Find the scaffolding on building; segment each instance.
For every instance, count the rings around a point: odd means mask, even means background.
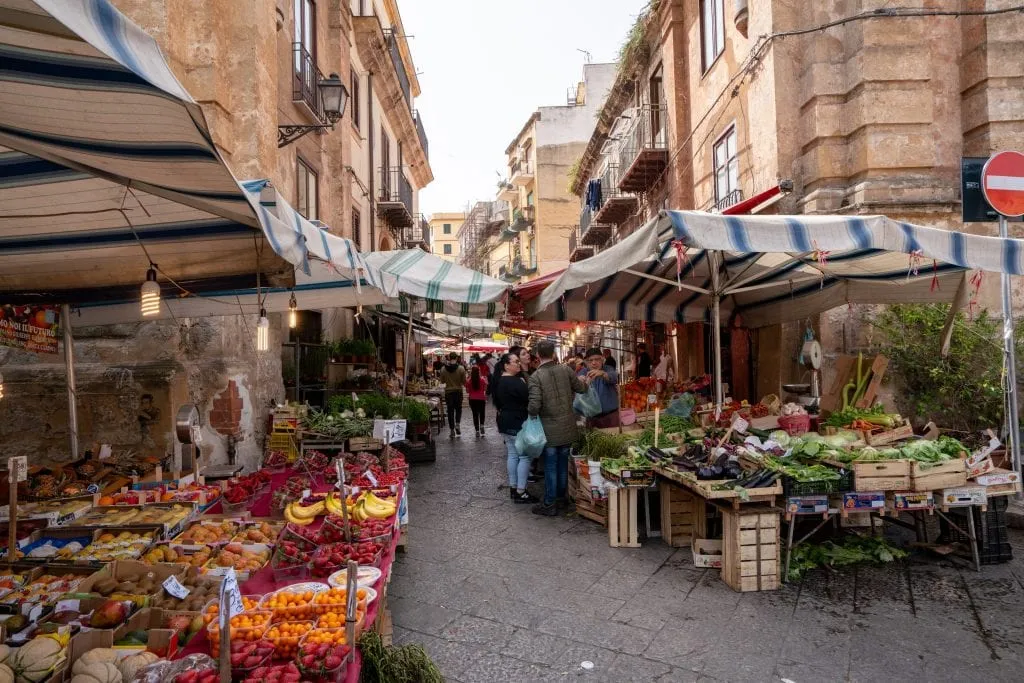
[[[488,261],[489,250],[487,232],[492,215],[492,201],[481,201],[475,203],[469,212],[458,234],[461,254],[460,263],[469,268],[484,272]]]

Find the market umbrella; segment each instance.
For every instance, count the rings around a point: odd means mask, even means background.
[[[0,290],[10,302],[76,302],[93,300],[104,288],[137,293],[151,262],[158,265],[162,280],[172,279],[191,290],[248,286],[257,270],[280,282],[289,282],[294,267],[306,268],[309,255],[324,257],[309,228],[286,223],[260,207],[258,198],[239,185],[219,154],[200,108],[176,79],[153,39],[104,0],[0,0]]]

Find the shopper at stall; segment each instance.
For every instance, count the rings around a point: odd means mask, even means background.
[[[528,455],[519,453],[515,445],[516,436],[521,428],[528,414],[529,389],[519,370],[520,359],[517,355],[507,354],[499,361],[505,369],[492,392],[498,411],[498,428],[504,439],[507,451],[507,468],[511,500],[516,504],[537,503],[538,499],[526,492],[532,458]]]
[[[592,348],[587,351],[586,358],[587,364],[579,373],[580,378],[589,386],[594,387],[600,400],[602,412],[588,420],[588,425],[595,428],[615,427],[619,425],[619,406],[617,386],[618,382],[618,374],[614,367],[608,364],[606,359],[598,348]]]
[[[545,493],[543,502],[532,509],[533,513],[545,516],[555,516],[559,509],[568,507],[566,496],[568,473],[568,461],[570,446],[577,438],[576,416],[572,409],[574,394],[586,392],[587,386],[570,368],[556,361],[554,343],[546,340],[539,343],[536,348],[540,364],[529,380],[529,395],[528,412],[530,416],[540,416],[547,442],[543,453]]]
[[[612,355],[611,349],[605,348],[603,351],[604,363],[609,366],[613,369],[617,369],[617,362]]]
[[[461,424],[463,393],[463,388],[466,383],[467,375],[465,368],[459,363],[459,354],[455,352],[450,352],[447,362],[440,373],[440,379],[444,385],[448,419],[451,439],[461,435]]]
[[[647,350],[646,344],[641,343],[637,345],[636,377],[639,378],[651,377],[652,371],[652,359]]]
[[[485,436],[485,411],[488,381],[487,375],[481,369],[479,364],[472,367],[468,378],[465,384],[476,436]]]
[[[498,382],[504,371],[505,358],[513,355],[518,356],[522,347],[515,345],[510,347],[509,352],[496,361],[494,368],[489,378],[488,393],[493,396],[493,389],[497,386]]]
[[[534,363],[534,356],[530,350],[524,347],[519,351],[520,365],[521,370],[527,377],[536,369],[536,365]]]

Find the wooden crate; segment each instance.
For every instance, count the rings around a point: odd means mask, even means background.
[[[370,437],[354,437],[349,439],[349,451],[355,453],[362,451],[367,451],[380,450],[383,446],[383,440]]]
[[[694,537],[695,512],[698,501],[692,493],[680,487],[665,481],[660,481],[659,488],[661,511],[661,529],[662,537],[667,544],[673,547],[689,547]]]
[[[916,461],[911,463],[911,476],[912,490],[918,492],[931,491],[965,486],[967,482],[966,462],[962,459],[956,459],[934,465],[930,467]]]
[[[904,424],[889,430],[878,432],[861,431],[864,442],[871,446],[879,446],[886,445],[909,438],[913,435],[913,429],[908,420]]]
[[[640,547],[638,531],[638,489],[634,487],[615,489],[609,493],[608,506],[608,524],[609,542],[611,547]]]
[[[883,461],[856,461],[852,463],[854,474],[854,491],[859,492],[892,491],[904,491],[911,490],[911,462],[907,460],[885,460]]]
[[[577,498],[576,503],[576,513],[580,516],[600,524],[603,526],[608,526],[608,505],[607,500],[601,499],[597,500],[589,499]]]
[[[764,506],[752,506],[739,510],[723,507],[723,543],[722,580],[737,592],[774,590],[780,588],[780,517],[782,509]]]

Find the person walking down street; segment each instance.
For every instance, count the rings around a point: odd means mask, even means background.
[[[504,369],[505,359],[510,356],[518,356],[521,348],[519,345],[514,345],[509,348],[509,352],[497,360],[489,378],[488,392],[493,396],[493,391],[497,386],[499,380],[503,373]]]
[[[481,365],[475,365],[471,368],[469,378],[465,384],[468,396],[468,400],[472,415],[475,434],[477,436],[485,436],[485,413],[488,379],[486,375],[481,369]]]
[[[601,413],[591,418],[588,422],[589,426],[596,428],[617,427],[619,423],[619,405],[617,388],[618,380],[618,374],[615,368],[608,364],[606,359],[598,348],[592,348],[587,351],[586,358],[587,362],[585,367],[579,371],[579,377],[589,386],[594,386],[601,403]]]
[[[451,439],[461,435],[461,424],[463,393],[463,388],[466,383],[467,377],[466,370],[459,362],[459,353],[451,352],[448,358],[448,362],[441,371],[440,378],[444,385],[448,419]]]
[[[507,453],[507,466],[510,494],[512,501],[517,504],[537,503],[538,499],[526,492],[531,460],[530,455],[519,453],[515,445],[516,437],[526,419],[528,413],[529,389],[519,371],[520,358],[516,355],[506,354],[501,361],[504,372],[491,392],[498,410],[497,425],[506,445]]]
[[[555,348],[553,342],[545,340],[537,344],[536,349],[540,364],[529,380],[529,392],[528,415],[540,417],[547,441],[543,454],[545,492],[543,501],[532,509],[533,513],[545,516],[556,516],[559,510],[569,507],[566,497],[568,474],[568,462],[570,447],[577,439],[576,415],[572,409],[574,394],[583,393],[588,389],[586,385],[569,367],[555,361]]]

